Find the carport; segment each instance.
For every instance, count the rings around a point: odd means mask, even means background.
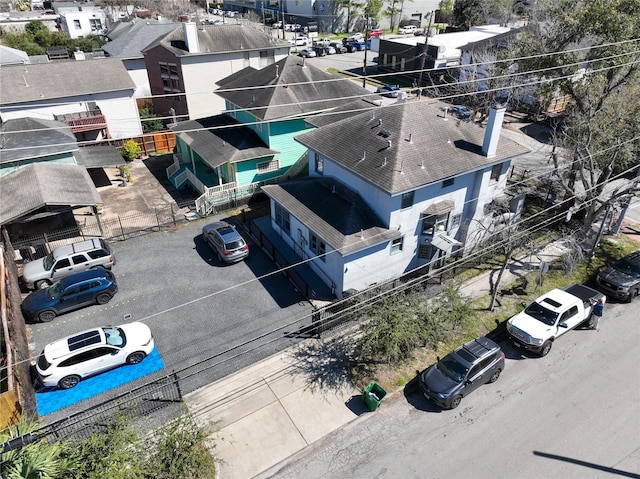
[[[104,172],[103,168],[112,167],[116,167],[127,164],[117,149],[110,146],[96,146],[94,147],[80,147],[74,154],[75,159],[78,164],[87,168],[89,174],[94,183],[95,187],[107,186],[111,185],[108,175]]]

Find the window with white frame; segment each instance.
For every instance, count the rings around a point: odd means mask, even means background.
[[[497,182],[499,179],[502,167],[502,164],[497,164],[492,167],[490,179],[491,182]]]
[[[412,206],[413,206],[414,200],[414,191],[410,191],[402,194],[401,205],[401,209],[408,208]]]
[[[321,155],[316,153],[315,158],[315,171],[320,174],[322,175],[324,171],[324,157]]]
[[[282,207],[282,206],[275,202],[275,216],[276,224],[284,231],[288,233],[290,232],[290,216],[289,212]]]
[[[449,228],[452,229],[458,227],[461,223],[461,219],[462,215],[460,214],[456,214],[451,217],[451,219]]]
[[[81,28],[81,24],[79,19],[74,19],[73,21],[74,27],[76,30],[80,30]]]
[[[263,174],[279,171],[280,167],[279,166],[279,159],[274,159],[265,162],[261,162],[257,164],[257,174]]]
[[[450,213],[445,213],[445,214],[425,216],[422,221],[422,235],[433,235],[437,232],[444,232],[446,227],[447,220]]]
[[[98,32],[102,30],[102,24],[101,20],[96,18],[97,19],[89,19],[91,31],[94,32]]]
[[[401,238],[396,238],[392,240],[391,245],[390,254],[395,254],[401,252],[403,248],[403,243],[404,237],[399,237]]]
[[[314,252],[318,256],[319,256],[322,261],[325,261],[326,249],[326,243],[314,233],[311,231],[309,231],[309,246],[310,250]]]

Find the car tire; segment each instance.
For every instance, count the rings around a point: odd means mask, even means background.
[[[126,364],[132,365],[137,364],[143,361],[146,356],[144,352],[140,351],[130,353],[126,360]]]
[[[458,407],[462,399],[462,396],[460,395],[456,395],[458,396],[455,396],[450,404],[450,409],[454,409]]]
[[[501,373],[501,369],[496,369],[491,376],[488,382],[491,383],[492,383],[496,382],[499,378]]]
[[[552,342],[550,341],[546,341],[543,345],[540,351],[540,356],[543,357],[547,355],[550,351],[552,347]]]
[[[96,303],[100,305],[104,305],[108,303],[111,299],[111,295],[110,295],[107,293],[101,293],[103,294],[99,294],[96,298]]]
[[[631,290],[628,297],[626,298],[626,302],[629,303],[633,302],[633,301],[638,295],[638,290]]]
[[[59,381],[58,386],[61,389],[70,389],[74,387],[81,381],[81,377],[76,375],[72,375],[64,377]]]
[[[48,288],[51,284],[48,280],[39,280],[41,281],[37,281],[35,284],[36,289],[44,289]]]
[[[38,314],[38,320],[41,322],[49,322],[55,319],[56,315],[55,311],[50,310],[46,310],[41,312]]]

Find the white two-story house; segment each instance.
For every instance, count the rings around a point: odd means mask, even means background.
[[[493,218],[487,206],[503,195],[511,159],[528,151],[523,147],[500,135],[504,110],[492,110],[486,127],[462,120],[449,113],[447,104],[434,100],[415,99],[368,111],[336,122],[324,122],[321,127],[295,138],[309,149],[309,178],[263,187],[271,203],[272,226],[289,245],[318,272],[321,278],[329,278],[330,286],[339,298],[349,289],[359,290],[427,264],[438,264],[442,258],[458,250],[466,251],[483,238],[482,232],[500,217]]]

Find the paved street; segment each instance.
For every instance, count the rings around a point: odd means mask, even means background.
[[[640,346],[637,340],[639,329],[636,309],[626,304],[609,304],[600,331],[582,330],[572,331],[557,342],[550,354],[543,358],[521,356],[521,352],[504,341],[502,345],[507,355],[505,371],[497,383],[484,386],[465,399],[456,411],[441,411],[414,390],[398,392],[383,404],[377,412],[364,415],[257,477],[292,478],[428,478],[526,478],[559,477],[567,478],[640,477]]]

